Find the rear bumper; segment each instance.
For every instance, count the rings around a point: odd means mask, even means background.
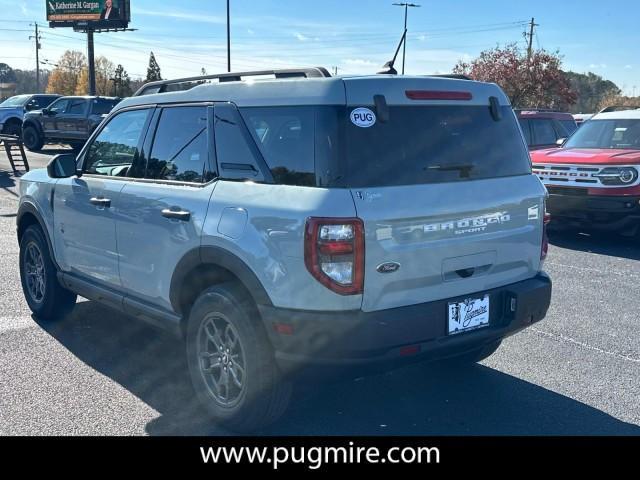
[[[515,333],[544,318],[550,304],[552,287],[550,278],[542,272],[533,278],[484,292],[477,292],[478,296],[485,293],[490,294],[490,326],[452,336],[447,335],[447,314],[449,302],[475,296],[474,294],[415,305],[373,312],[354,311],[338,312],[312,312],[260,306],[260,311],[276,353],[276,359],[284,372],[294,372],[308,366],[375,366],[383,369],[392,368],[402,363],[423,360],[435,360],[464,353],[494,342]]]
[[[640,196],[619,196],[573,195],[556,192],[550,193],[547,203],[547,211],[551,214],[552,222],[557,218],[561,218],[564,223],[572,223],[589,226],[596,229],[609,230],[622,230],[640,224]]]

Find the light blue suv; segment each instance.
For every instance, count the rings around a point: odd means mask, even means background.
[[[174,332],[185,339],[189,368],[195,391],[215,420],[238,430],[251,430],[275,420],[287,407],[291,381],[304,370],[368,367],[390,368],[404,362],[450,358],[454,361],[477,361],[493,353],[504,338],[544,318],[551,299],[551,281],[541,270],[547,247],[545,232],[545,188],[532,172],[526,145],[506,96],[496,85],[450,78],[383,75],[360,77],[330,77],[324,68],[215,75],[147,84],[133,97],[118,104],[77,156],[58,155],[45,170],[31,172],[20,179],[20,206],[17,219],[22,283],[27,302],[37,317],[54,320],[70,312],[78,294]]]

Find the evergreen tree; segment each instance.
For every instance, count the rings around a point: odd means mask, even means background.
[[[155,81],[162,80],[160,68],[156,60],[153,52],[150,52],[149,64],[147,69],[147,73],[146,82],[150,82]]]

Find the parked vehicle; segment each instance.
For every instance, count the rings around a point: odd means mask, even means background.
[[[547,110],[515,110],[529,149],[533,150],[557,146],[558,142],[568,138],[577,128],[576,122],[571,114]]]
[[[57,143],[68,144],[78,150],[82,147],[93,131],[121,99],[116,97],[86,96],[69,96],[59,98],[46,108],[39,110],[32,110],[25,115],[22,128],[24,145],[31,151],[39,151],[47,143]]]
[[[26,113],[30,111],[45,108],[51,104],[54,100],[60,97],[60,95],[46,94],[26,94],[11,97],[0,103],[0,133],[4,134],[20,136],[21,135],[23,119]]]
[[[555,223],[562,224],[586,226],[599,229],[616,230],[629,234],[636,233],[640,224],[640,181],[638,173],[640,169],[640,110],[602,112],[594,116],[587,122],[560,148],[531,152],[534,171],[547,187],[550,195],[547,207]]]
[[[33,171],[21,178],[18,223],[22,285],[29,306],[38,318],[51,321],[70,312],[78,294],[165,328],[184,338],[189,369],[196,393],[214,419],[237,430],[249,430],[274,421],[287,407],[291,380],[305,370],[321,367],[342,371],[357,367],[392,368],[404,362],[449,358],[451,362],[474,362],[491,355],[505,338],[544,318],[550,302],[551,280],[541,269],[547,250],[544,222],[546,190],[534,174],[515,116],[503,91],[494,84],[443,78],[382,75],[362,77],[331,77],[324,68],[264,72],[234,73],[151,83],[115,108],[78,155],[58,155],[45,170]],[[258,75],[261,81],[245,82]]]

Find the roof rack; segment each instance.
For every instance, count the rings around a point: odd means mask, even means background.
[[[272,75],[277,79],[294,78],[316,78],[331,77],[330,73],[323,67],[311,67],[307,68],[284,69],[226,73],[189,77],[171,80],[163,80],[151,82],[145,84],[132,96],[138,96],[159,93],[163,93],[169,91],[181,91],[190,89],[207,81],[217,79],[219,83],[237,81],[241,81],[245,78],[250,77]]]
[[[604,108],[597,113],[601,113],[612,112],[627,110],[631,110],[640,109],[640,105],[631,106],[617,105],[612,105]]]

